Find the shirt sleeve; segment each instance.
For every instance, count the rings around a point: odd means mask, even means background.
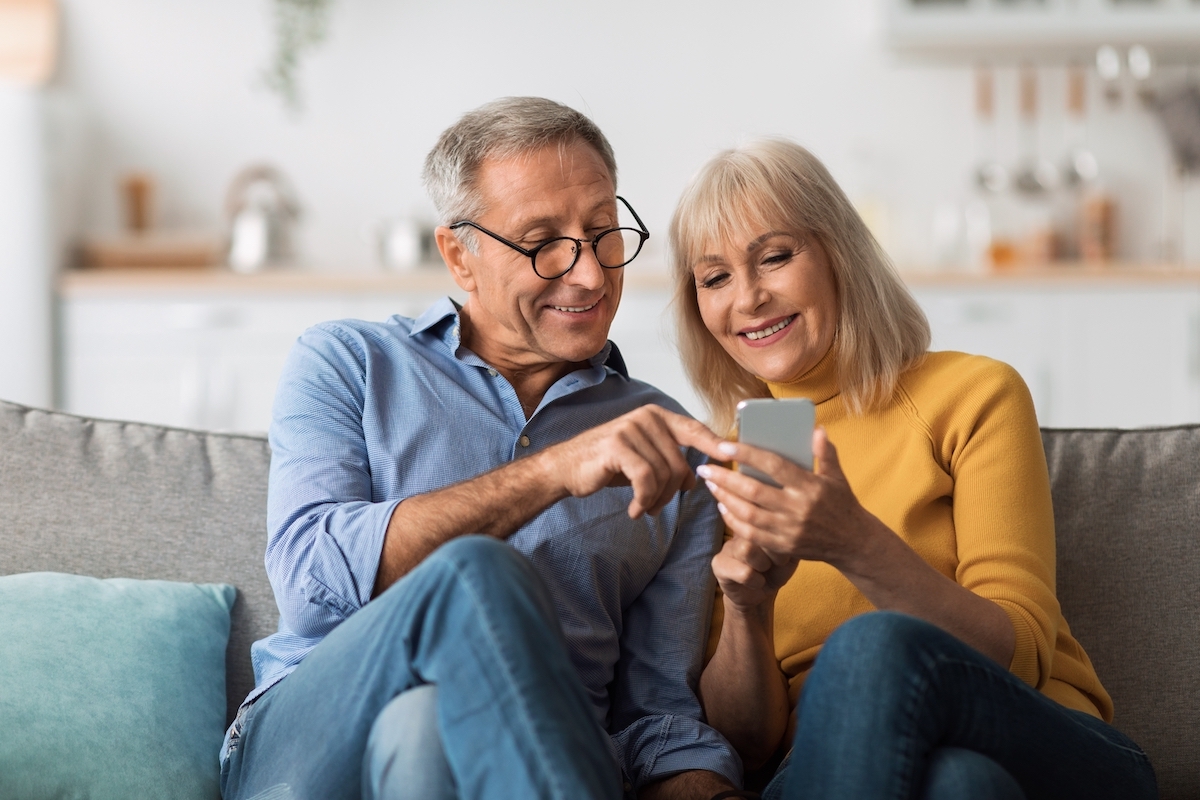
[[[958,562],[955,579],[966,588],[998,604],[1010,618],[1016,635],[1016,645],[1009,671],[1029,685],[1040,689],[1050,676],[1061,611],[1055,593],[1055,540],[1053,511],[1047,466],[1032,399],[1021,377],[1011,367],[988,359],[980,359],[978,375],[962,383],[970,389],[959,399],[960,409],[971,408],[972,413],[953,415],[957,419],[942,443],[954,482],[953,510]]]
[[[370,600],[386,529],[398,500],[374,503],[368,449],[362,425],[369,347],[357,333],[330,322],[307,330],[300,338],[288,357],[277,392],[269,438],[272,454],[268,493],[268,540],[265,563],[284,625],[294,634],[318,640]]]
[[[720,548],[722,527],[713,499],[702,484],[682,495],[677,531],[664,565],[625,613],[621,649],[611,695],[610,731],[626,774],[636,790],[650,783],[687,770],[705,770],[720,774],[737,786],[741,786],[741,762],[723,736],[705,723],[697,691],[705,650],[715,581],[711,569],[711,559]]]

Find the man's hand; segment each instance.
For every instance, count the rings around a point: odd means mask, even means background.
[[[635,496],[629,507],[630,518],[659,513],[680,489],[691,489],[697,479],[679,447],[714,450],[721,440],[700,422],[649,404],[525,459],[520,459],[467,481],[410,498],[399,504],[389,522],[372,596],[380,594],[444,542],[465,534],[478,533],[504,538],[557,501],[569,496],[583,497],[612,485],[633,485]]]
[[[690,447],[711,451],[722,441],[702,423],[654,405],[646,405],[544,451],[537,456],[551,464],[550,474],[558,477],[567,493],[576,497],[584,497],[608,486],[631,485],[635,493],[627,511],[633,519],[647,513],[657,515],[678,491],[693,488],[696,478],[680,447]]]
[[[800,559],[768,553],[752,542],[737,535],[726,540],[722,549],[712,560],[713,572],[725,597],[736,606],[744,610],[750,610],[768,602],[773,604],[776,594],[792,575]]]

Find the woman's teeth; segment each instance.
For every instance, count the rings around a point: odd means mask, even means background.
[[[573,313],[580,313],[588,311],[595,307],[599,301],[584,307],[551,306],[556,310]]]
[[[792,323],[795,318],[795,314],[768,328],[757,331],[751,331],[744,334],[748,339],[757,340],[771,335],[783,329]]]

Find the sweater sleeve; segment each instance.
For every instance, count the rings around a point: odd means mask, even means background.
[[[1032,398],[1020,375],[1009,366],[986,358],[972,358],[957,371],[940,431],[933,431],[940,456],[953,480],[953,514],[957,553],[956,582],[997,604],[1007,613],[1016,632],[1016,645],[1009,671],[1028,684],[1040,690],[1050,676],[1061,614],[1055,591],[1055,534],[1048,471]]]

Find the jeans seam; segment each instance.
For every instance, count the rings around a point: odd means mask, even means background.
[[[546,766],[550,764],[551,760],[541,747],[539,737],[533,735],[530,742],[541,761],[543,773],[551,784],[557,796],[564,799],[568,797],[562,786],[558,785],[557,777],[552,770],[547,770]],[[450,561],[450,565],[457,576],[465,592],[469,594],[477,609],[486,607],[457,563]],[[485,629],[496,651],[503,652],[491,623],[490,617],[486,614],[480,614]],[[524,712],[523,707],[521,711],[524,718],[524,723],[529,731],[535,731],[536,727]],[[507,669],[507,665],[504,665],[505,677],[511,685],[517,685],[514,677]]]
[[[915,747],[918,737],[912,725],[907,725],[903,737],[903,750],[905,761],[902,770],[907,774],[897,775],[896,785],[902,790],[897,796],[902,797],[910,797],[915,787],[915,769],[918,760],[914,753]],[[910,680],[909,701],[905,709],[905,715],[908,720],[918,719],[917,708],[924,704],[924,699],[929,693],[931,681],[917,673]]]

